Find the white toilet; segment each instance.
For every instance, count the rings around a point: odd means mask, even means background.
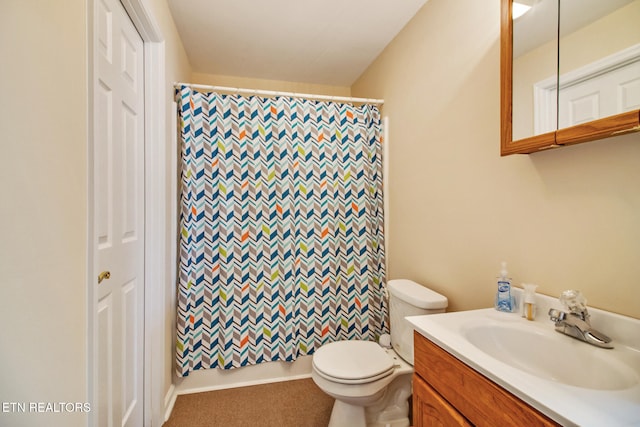
[[[390,280],[387,285],[390,294],[389,311],[392,349],[385,349],[376,343],[368,341],[340,341],[324,345],[313,354],[312,377],[319,388],[336,399],[332,411],[329,427],[406,427],[410,425],[408,417],[408,399],[411,394],[411,382],[413,370],[413,327],[403,318],[407,316],[441,313],[445,311],[448,303],[447,298],[410,280]]]

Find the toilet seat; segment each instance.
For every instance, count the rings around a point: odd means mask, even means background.
[[[315,352],[313,359],[313,367],[320,376],[330,381],[346,384],[363,384],[379,380],[392,374],[394,370],[394,362],[384,349],[374,342],[352,340],[354,341],[340,341],[324,345]]]

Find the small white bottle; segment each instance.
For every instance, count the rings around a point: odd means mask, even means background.
[[[495,309],[504,312],[513,312],[515,308],[515,301],[511,294],[511,280],[508,276],[508,272],[506,268],[506,262],[503,261],[501,270],[497,282],[497,291],[495,301]]]
[[[522,317],[526,318],[526,319],[531,321],[535,319],[536,311],[536,303],[535,292],[538,285],[532,284],[527,284],[523,283],[522,285],[524,290],[524,293],[522,303]]]

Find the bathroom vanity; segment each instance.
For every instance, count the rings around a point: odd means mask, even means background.
[[[415,370],[413,378],[413,417],[415,426],[475,426],[490,425],[495,427],[520,425],[533,426],[560,426],[558,424],[512,394],[469,367],[417,332],[414,332],[414,366]]]
[[[613,348],[601,348],[557,332],[548,312],[561,309],[558,300],[549,296],[537,295],[538,313],[534,321],[528,321],[517,313],[502,313],[492,308],[422,316],[412,316],[405,318],[414,328],[413,422],[415,426],[580,426],[587,427],[640,425],[640,320],[596,309],[589,309],[592,327],[611,335]]]

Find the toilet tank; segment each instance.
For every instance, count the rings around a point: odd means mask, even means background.
[[[407,316],[425,315],[445,312],[448,302],[446,297],[423,286],[410,280],[402,279],[397,279],[388,281],[387,286],[389,293],[389,309],[391,340],[393,347],[397,354],[413,366],[413,326],[403,318]]]

